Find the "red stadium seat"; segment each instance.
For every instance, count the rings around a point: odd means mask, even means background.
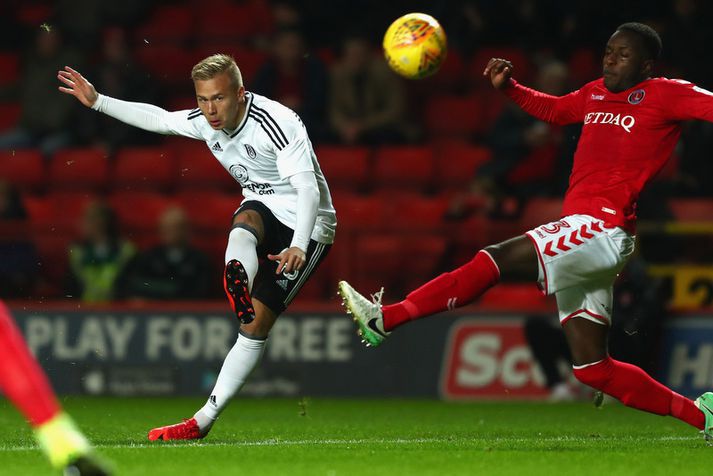
[[[153,79],[157,80],[165,85],[172,86],[181,86],[181,89],[191,87],[191,82],[190,73],[192,68],[200,59],[195,56],[192,52],[178,46],[170,45],[152,45],[141,42],[134,51],[135,56],[140,64],[152,75]]]
[[[486,147],[463,143],[448,143],[437,149],[436,164],[436,176],[439,188],[443,190],[464,190],[476,175],[478,168],[492,159],[492,151]]]
[[[534,197],[529,200],[525,205],[522,215],[519,222],[519,225],[523,232],[527,231],[541,225],[557,220],[561,218],[562,206],[562,199],[558,198]]]
[[[65,292],[63,286],[67,276],[69,264],[68,254],[69,248],[75,237],[71,234],[53,233],[51,234],[39,234],[34,236],[33,241],[38,253],[40,270],[37,291],[39,295],[47,297],[53,297],[64,296]]]
[[[4,52],[0,52],[0,86],[6,86],[14,84],[19,79],[20,71],[20,66],[19,57],[16,53]]]
[[[574,51],[571,55],[568,61],[568,67],[573,85],[578,88],[589,82],[599,78],[602,74],[602,60],[600,52],[585,48],[581,48]]]
[[[385,221],[387,214],[385,209],[387,204],[383,202],[383,197],[375,195],[368,195],[364,196],[346,192],[342,192],[336,191],[332,196],[334,206],[337,211],[337,217],[340,229],[347,229],[361,231],[371,229],[378,229],[385,226]]]
[[[399,280],[407,271],[401,268],[404,254],[401,248],[405,241],[404,237],[398,234],[367,234],[356,238],[352,254],[357,257],[354,261],[353,284],[365,293],[377,292],[382,285],[389,290],[389,296],[395,296],[394,290],[400,290]]]
[[[434,96],[428,103],[426,110],[426,127],[429,134],[432,138],[447,137],[454,137],[469,138],[483,131],[484,122],[481,111],[485,110],[485,105],[479,96],[472,95],[467,97],[455,96]]]
[[[243,198],[240,193],[226,193],[206,191],[195,191],[191,192],[185,191],[176,195],[177,203],[184,208],[190,219],[193,227],[197,232],[214,232],[221,233],[225,238],[230,228],[233,214],[238,209]]]
[[[169,44],[173,45],[185,43],[191,39],[195,21],[189,8],[182,5],[163,5],[155,8],[150,19],[136,30],[136,37],[137,43],[141,43],[149,45],[160,44]]]
[[[449,241],[445,237],[438,235],[407,235],[400,245],[399,252],[404,258],[400,266],[397,281],[403,294],[417,288],[443,271]]]
[[[240,186],[235,180],[220,164],[212,154],[204,142],[196,141],[181,141],[181,145],[175,149],[178,160],[178,177],[176,182],[178,190],[203,190],[224,191],[239,194]]]
[[[532,79],[533,69],[530,60],[522,49],[511,47],[499,47],[494,48],[483,48],[476,51],[471,60],[469,66],[469,76],[473,85],[477,88],[493,91],[489,80],[482,75],[484,69],[491,58],[503,58],[512,62],[514,67],[513,77],[519,81],[527,85]]]
[[[250,84],[257,71],[268,59],[268,55],[264,52],[242,46],[233,42],[223,43],[225,42],[210,42],[205,44],[199,45],[194,54],[196,62],[203,58],[210,56],[217,53],[229,54],[235,59],[247,88],[250,89]]]
[[[106,152],[100,149],[91,149],[78,148],[74,149],[64,149],[55,153],[51,159],[49,173],[50,186],[54,190],[92,191],[97,192],[104,191],[108,183],[109,173],[109,160]]]
[[[32,228],[36,233],[50,235],[57,233],[75,236],[79,234],[81,218],[86,207],[91,201],[96,200],[97,196],[91,193],[62,191],[50,193],[43,197],[33,196],[26,196],[25,203]]]
[[[444,218],[449,202],[445,196],[430,197],[414,193],[395,193],[388,191],[380,191],[375,195],[382,204],[387,214],[385,226],[395,231],[408,232],[415,230],[430,230],[437,229],[444,224]]]
[[[164,195],[151,192],[115,192],[108,197],[108,204],[116,211],[122,234],[140,246],[145,246],[156,241],[159,218],[174,202]]]
[[[394,298],[432,278],[439,271],[447,246],[447,241],[444,237],[433,235],[413,235],[401,233],[391,233],[387,234],[368,234],[355,238],[354,255],[358,257],[355,263],[354,278],[354,283],[358,288],[370,293],[378,291],[381,286],[388,290],[388,296]]]
[[[203,41],[222,42],[238,42],[249,39],[259,32],[260,25],[251,14],[251,9],[249,5],[238,5],[230,3],[216,2],[211,7],[210,14],[206,14],[206,7],[201,3],[198,11],[193,13],[196,20],[196,36]]]
[[[43,165],[43,159],[39,151],[32,149],[25,149],[23,150],[6,150],[0,151],[0,179],[5,179],[17,187],[22,192],[33,191],[37,191],[44,188],[46,174]]]
[[[370,149],[363,147],[321,146],[317,148],[316,153],[321,168],[326,178],[331,190],[348,190],[355,191],[362,190],[366,184],[369,174],[369,163]]]
[[[427,147],[405,146],[384,146],[376,150],[374,163],[373,180],[378,187],[390,189],[399,189],[415,191],[424,191],[432,186],[434,170],[434,161],[432,148]]]
[[[139,190],[165,191],[172,187],[178,174],[178,166],[171,149],[158,147],[138,147],[134,148],[124,148],[117,153],[114,174],[114,189],[118,191]]]
[[[21,104],[17,103],[0,103],[0,131],[8,130],[13,128],[17,126],[19,122],[21,116],[22,110]]]
[[[669,199],[668,204],[675,220],[682,222],[713,222],[713,199]]]

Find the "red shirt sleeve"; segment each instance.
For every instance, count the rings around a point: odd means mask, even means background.
[[[660,102],[667,113],[667,118],[675,121],[698,119],[713,122],[713,92],[707,90],[699,87],[692,83],[682,80],[667,80],[660,83],[659,94],[661,95]]]
[[[587,95],[582,92],[584,88],[575,91],[564,96],[552,96],[521,85],[512,78],[509,84],[502,91],[527,113],[545,122],[563,125],[584,121],[584,99]]]

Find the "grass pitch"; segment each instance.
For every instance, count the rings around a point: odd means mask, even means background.
[[[146,435],[151,427],[178,422],[202,405],[203,399],[174,398],[136,399],[74,397],[63,402],[103,455],[113,460],[118,475],[318,475],[329,476],[352,475],[597,475],[711,475],[713,448],[706,445],[697,431],[674,419],[644,414],[613,403],[598,411],[591,404],[505,403],[448,403],[421,400],[235,399],[206,439],[198,442],[148,442]],[[35,475],[52,474],[22,418],[7,402],[0,401],[0,474]]]

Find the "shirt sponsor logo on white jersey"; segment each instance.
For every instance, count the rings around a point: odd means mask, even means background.
[[[608,112],[591,112],[585,115],[584,124],[611,124],[622,127],[627,133],[630,133],[632,128],[635,124],[635,119],[633,116],[629,115],[622,116],[621,114],[615,114]]]
[[[245,186],[249,180],[247,168],[240,164],[234,164],[230,166],[230,172],[233,177],[243,186]]]

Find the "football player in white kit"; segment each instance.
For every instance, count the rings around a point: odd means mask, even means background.
[[[194,66],[191,73],[199,107],[193,110],[169,112],[156,106],[124,101],[102,95],[77,71],[69,67],[58,72],[58,78],[63,84],[58,90],[74,96],[83,104],[126,123],[152,132],[184,136],[205,141],[214,156],[242,187],[244,199],[234,215],[226,249],[224,283],[226,294],[241,325],[238,339],[226,357],[208,401],[193,417],[177,424],[153,429],[149,432],[149,440],[198,439],[206,435],[221,412],[241,387],[262,356],[268,334],[279,314],[283,312],[330,249],[335,234],[336,217],[327,183],[321,171],[304,125],[293,111],[272,100],[245,90],[239,68],[231,56],[217,54],[204,59]]]

